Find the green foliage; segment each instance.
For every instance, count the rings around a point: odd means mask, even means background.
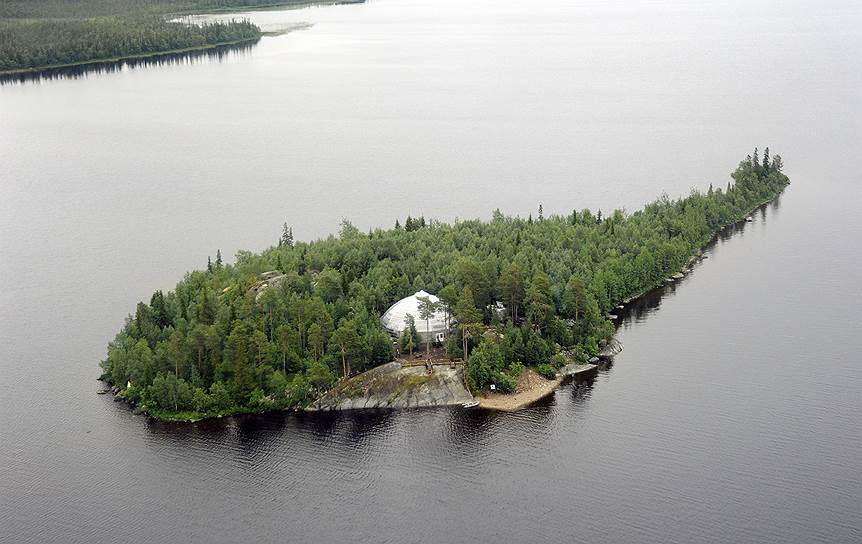
[[[160,410],[176,412],[187,410],[193,407],[193,393],[190,386],[181,378],[177,378],[172,374],[169,373],[157,375],[148,389],[147,395],[151,402]]]
[[[507,394],[514,393],[517,388],[518,383],[517,378],[506,374],[498,372],[494,380],[496,391],[502,393]]]
[[[513,322],[518,323],[519,308],[523,303],[525,295],[525,287],[524,272],[521,266],[517,263],[510,263],[503,268],[497,283],[500,299],[506,306]]]
[[[462,343],[459,337],[453,334],[449,336],[446,342],[446,347],[447,355],[451,360],[462,359],[464,356],[464,352],[462,347]]]
[[[255,40],[263,34],[258,27],[245,20],[222,23],[188,24],[171,20],[180,14],[283,5],[309,5],[311,0],[79,0],[4,0],[0,5],[0,71],[39,68],[205,47],[221,44]],[[279,242],[289,247],[293,242],[293,230],[285,224],[285,229]],[[222,265],[219,253],[214,266]]]
[[[4,0],[0,5],[0,18],[81,18],[124,15],[132,13],[153,14],[174,14],[242,8],[266,7],[276,5],[306,5],[311,3],[307,0],[85,0]]]
[[[258,387],[253,390],[249,397],[248,405],[251,409],[264,410],[274,407],[274,404],[270,398],[266,396],[263,390]]]
[[[777,195],[788,184],[779,155],[771,155],[766,166],[750,157],[738,165],[729,188],[676,200],[665,197],[629,215],[617,210],[599,222],[589,210],[531,221],[495,214],[492,221],[461,221],[451,225],[411,219],[409,229],[374,230],[366,235],[345,223],[341,236],[310,242],[281,243],[258,254],[239,252],[236,264],[213,264],[210,270],[189,272],[173,291],[154,293],[149,304],[140,302],[108,348],[107,358],[101,363],[106,381],[137,396],[146,407],[167,416],[188,410],[219,414],[304,405],[335,384],[338,375],[350,374],[392,359],[391,341],[378,320],[387,306],[420,288],[439,293],[444,314],[454,319],[446,350],[451,357],[467,357],[466,376],[471,391],[517,376],[518,365],[559,367],[564,360],[554,356],[562,347],[585,357],[599,352],[600,342],[614,334],[613,324],[604,317],[620,301],[650,289],[686,264],[720,227],[741,218],[759,204]],[[498,300],[507,306],[501,324],[490,327]],[[285,273],[281,280],[261,279],[260,274],[275,270]],[[422,342],[410,332],[414,349]]]
[[[336,380],[336,376],[327,365],[319,361],[313,361],[310,365],[307,372],[307,378],[309,385],[315,389],[318,393],[323,391],[332,386]]]
[[[394,359],[392,342],[388,334],[377,328],[369,328],[363,341],[367,347],[371,362],[374,366],[388,362]]]
[[[426,333],[430,330],[429,321],[435,314],[440,307],[439,303],[431,300],[430,297],[424,296],[422,297],[417,297],[419,314],[421,320],[425,321],[426,325],[425,329]],[[427,333],[426,344],[426,352],[430,358],[430,347],[432,340],[431,335]]]
[[[0,71],[73,64],[97,60],[112,59],[185,49],[199,48],[210,45],[254,40],[260,37],[260,29],[248,21],[239,21],[207,23],[201,25],[172,22],[161,16],[111,16],[80,19],[12,20],[0,20]]]
[[[553,368],[558,369],[563,367],[568,364],[568,360],[567,360],[566,356],[561,353],[558,353],[552,356],[550,360],[550,364]]]
[[[304,374],[298,373],[293,376],[285,391],[285,396],[283,400],[282,406],[305,406],[311,395],[311,390],[312,386],[310,380]]]
[[[548,380],[552,380],[556,378],[556,371],[554,367],[550,364],[544,363],[536,366],[536,372]]]
[[[505,364],[503,356],[498,345],[491,343],[484,343],[475,348],[469,359],[465,370],[465,374],[468,388],[475,393],[490,384],[498,381]]]
[[[196,388],[193,395],[192,404],[195,410],[200,413],[208,413],[214,406],[214,402],[212,396],[208,394],[203,390],[199,388]]]
[[[406,326],[399,338],[399,343],[402,354],[405,353],[412,355],[417,346],[419,346],[421,342],[421,338],[415,326],[415,322],[414,317],[410,314],[406,314],[405,321]]]
[[[212,409],[219,411],[224,411],[229,409],[233,403],[227,386],[222,382],[219,381],[214,383],[210,387],[210,393],[212,401]]]
[[[509,366],[507,372],[512,377],[517,379],[522,373],[525,370],[525,366],[520,362],[512,362]]]
[[[462,341],[462,352],[467,359],[469,353],[469,344],[470,340],[477,341],[482,332],[482,316],[480,311],[476,308],[473,292],[469,286],[465,285],[457,301],[454,309],[454,313]]]

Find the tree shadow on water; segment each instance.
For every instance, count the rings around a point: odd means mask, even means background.
[[[10,85],[28,83],[37,83],[65,79],[80,79],[95,75],[101,75],[124,72],[130,70],[153,67],[165,67],[179,65],[201,64],[205,62],[219,62],[248,55],[257,42],[224,45],[202,50],[160,54],[145,57],[120,60],[98,61],[86,64],[53,68],[35,71],[0,75],[0,85]]]

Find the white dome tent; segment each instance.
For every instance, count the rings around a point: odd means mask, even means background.
[[[426,331],[426,321],[420,318],[417,297],[427,297],[434,302],[439,302],[438,297],[421,290],[416,293],[400,300],[391,306],[381,317],[381,323],[392,336],[400,336],[407,326],[405,321],[407,314],[413,315],[416,329],[424,341],[430,338],[435,341],[443,341],[447,329],[445,315],[442,310],[437,310],[428,322]]]

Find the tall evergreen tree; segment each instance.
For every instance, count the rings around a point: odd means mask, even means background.
[[[424,296],[422,297],[417,297],[419,314],[420,319],[424,320],[426,324],[425,332],[426,336],[426,355],[430,361],[430,344],[432,340],[432,335],[430,331],[430,319],[433,317],[439,306],[437,302],[431,300],[430,297]]]
[[[294,243],[292,228],[285,222],[283,226],[282,234],[278,246],[281,247],[293,247]]]
[[[469,287],[465,286],[463,289],[455,308],[455,317],[458,324],[458,328],[462,336],[464,359],[468,361],[468,341],[482,332],[482,313],[475,307],[473,294]]]
[[[523,303],[525,294],[524,273],[521,267],[516,263],[509,263],[502,271],[498,283],[498,289],[502,300],[511,316],[513,325],[517,323],[519,306]]]

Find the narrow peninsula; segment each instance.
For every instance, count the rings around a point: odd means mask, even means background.
[[[597,357],[614,353],[612,311],[616,306],[659,285],[689,266],[716,233],[777,196],[789,184],[780,155],[770,158],[768,148],[741,161],[728,185],[678,199],[662,198],[633,213],[575,210],[569,215],[510,217],[495,211],[490,221],[470,220],[450,224],[408,217],[390,229],[364,233],[345,220],[338,235],[311,242],[296,242],[287,223],[277,244],[259,254],[239,251],[235,264],[224,264],[219,251],[204,270],[191,272],[170,292],[155,291],[148,304],[141,301],[109,347],[102,377],[118,396],[158,419],[186,421],[225,415],[294,408],[320,410],[478,404],[491,408],[512,409],[551,392],[565,378],[590,369]]]

